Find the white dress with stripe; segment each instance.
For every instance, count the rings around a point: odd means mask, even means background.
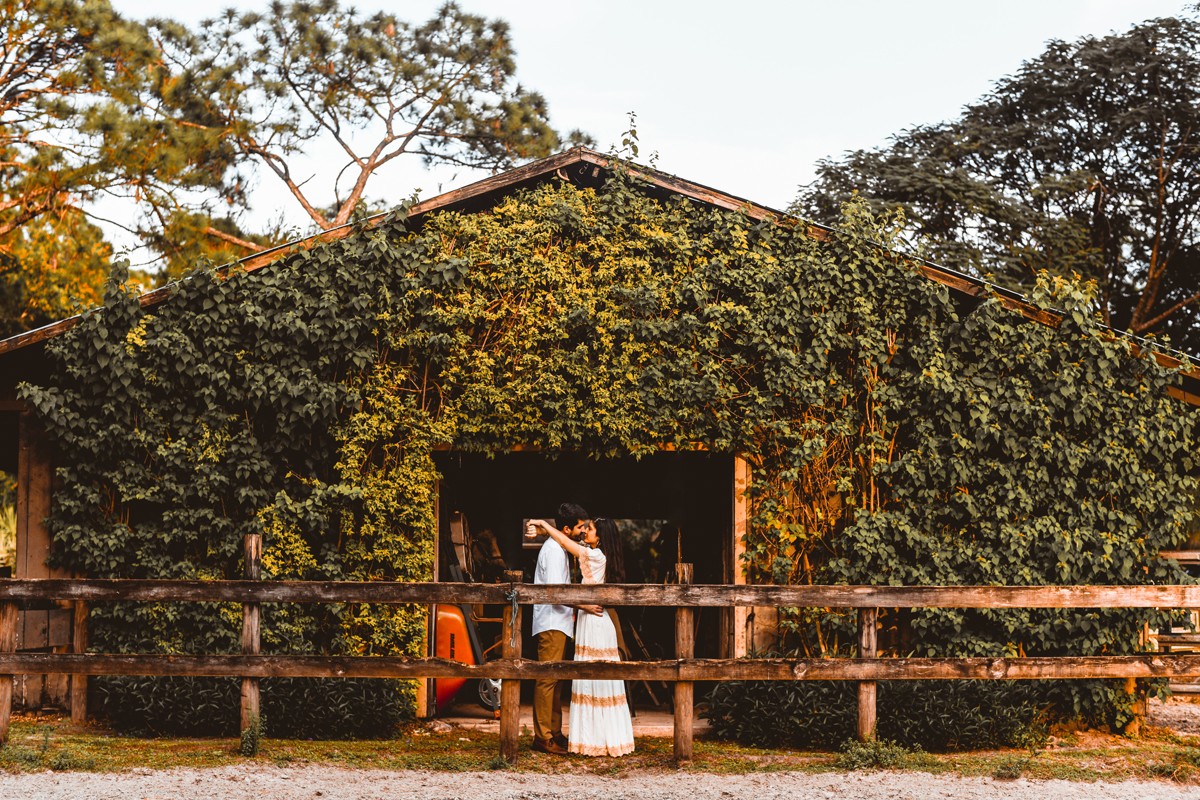
[[[621,756],[634,751],[632,724],[623,681],[574,679],[572,685],[569,718],[569,752],[592,756]],[[574,660],[579,661],[598,660],[619,661],[616,631],[608,614],[598,616],[580,611],[576,615]],[[601,550],[586,548],[579,558],[583,585],[604,583],[606,559]]]

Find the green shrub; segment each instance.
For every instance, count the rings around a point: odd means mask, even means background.
[[[267,678],[260,681],[264,737],[304,739],[371,738],[387,735],[409,715],[408,689],[402,681],[370,679]],[[141,735],[238,736],[240,714],[240,680],[233,678],[189,677],[156,678],[137,676],[105,676],[95,679],[93,709],[120,731]]]
[[[0,766],[9,767],[34,767],[40,762],[40,756],[38,752],[27,748],[21,748],[8,744],[0,748]]]
[[[993,777],[1000,780],[1014,780],[1020,777],[1024,772],[1032,760],[1032,756],[1012,756],[1001,759],[997,762],[993,773]]]
[[[1006,746],[1031,747],[1044,743],[1047,734],[1046,709],[1047,684],[1039,682],[940,681],[884,681],[879,683],[877,735],[902,747],[941,751]],[[706,715],[716,736],[756,747],[829,747],[852,738],[856,731],[857,699],[855,682],[811,681],[732,681],[719,684],[708,697]]]
[[[861,743],[853,739],[844,742],[841,747],[841,752],[835,762],[839,768],[849,770],[876,769],[916,769],[930,765],[930,758],[918,747],[913,749],[882,739],[876,739]]]
[[[94,769],[96,765],[96,759],[81,757],[64,748],[48,760],[47,766],[53,771],[80,771]]]

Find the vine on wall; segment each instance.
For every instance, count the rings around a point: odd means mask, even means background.
[[[739,453],[751,463],[755,486],[745,568],[756,581],[879,583],[1123,583],[1183,581],[1183,573],[1155,555],[1178,540],[1190,513],[1173,499],[1195,491],[1192,414],[1164,393],[1171,374],[1104,333],[1088,313],[1085,287],[1047,281],[1032,302],[1067,312],[1058,328],[1032,324],[990,297],[969,313],[888,249],[903,220],[871,218],[859,205],[847,206],[841,229],[819,240],[794,221],[759,221],[681,200],[658,201],[619,168],[600,191],[556,183],[513,194],[482,214],[433,214],[414,227],[399,210],[383,224],[297,252],[255,273],[199,271],[149,315],[114,275],[103,305],[49,347],[57,368],[51,386],[23,388],[57,446],[61,481],[50,520],[61,565],[96,577],[235,577],[243,534],[264,533],[264,578],[424,580],[432,564],[436,445],[496,453],[520,444],[606,456],[650,454],[664,445]],[[1142,623],[1159,621],[1156,611],[924,612],[910,619],[908,647],[919,652],[965,654],[1130,652]],[[425,627],[419,608],[282,606],[264,613],[264,641],[272,651],[415,655]],[[112,604],[93,615],[95,649],[120,652],[236,652],[239,616],[233,606]],[[814,654],[845,652],[848,619],[836,609],[795,610],[788,616],[793,645]],[[1111,691],[1069,696],[1083,711],[1114,702]]]

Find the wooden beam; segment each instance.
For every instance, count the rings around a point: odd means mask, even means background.
[[[15,652],[17,635],[18,611],[15,604],[10,602],[0,602],[0,658]],[[13,701],[14,673],[0,667],[0,746],[7,744]]]
[[[857,691],[857,735],[860,742],[865,742],[874,738],[876,723],[876,707],[877,685],[876,681],[859,681]],[[859,608],[858,613],[858,659],[874,659],[877,654],[877,608]]]
[[[751,483],[751,472],[749,462],[739,457],[734,459],[733,580],[733,585],[746,585],[746,573],[742,558],[745,554],[750,512],[749,492]],[[747,656],[747,628],[749,608],[737,604],[732,610],[731,632],[732,636],[732,659]]]
[[[1200,550],[1194,550],[1192,551],[1160,551],[1158,555],[1162,558],[1169,559],[1173,559],[1181,563],[1186,563],[1193,564],[1200,563]]]
[[[243,733],[251,728],[256,721],[261,721],[261,701],[259,681],[257,677],[243,677],[242,681],[240,703],[240,729]],[[256,602],[243,603],[242,654],[248,656],[255,656],[260,653],[261,641],[260,635],[261,605]],[[244,576],[247,581],[257,581],[261,578],[262,534],[247,534],[244,538]]]
[[[259,655],[255,656],[211,656],[30,653],[0,654],[0,674],[47,673],[106,675],[399,678],[454,677],[476,680],[486,677],[510,680],[549,678],[564,679],[695,681],[728,680],[849,680],[854,681],[969,679],[1010,680],[1044,679],[1200,677],[1200,654],[1146,654],[1126,656],[999,658],[752,659],[695,659],[680,661],[641,662],[498,660],[477,666],[439,658]]]
[[[64,577],[62,570],[53,570],[46,564],[51,554],[51,534],[43,520],[50,514],[53,475],[48,437],[43,426],[35,413],[27,410],[18,414],[18,473],[16,507],[16,532],[14,578],[38,580]],[[47,702],[64,705],[70,700],[67,679],[60,675],[22,674],[15,678],[14,694],[18,706],[38,708]],[[52,646],[50,626],[51,612],[39,610],[20,613],[18,645],[23,650]]]
[[[710,606],[756,606],[822,608],[884,607],[925,608],[1200,608],[1200,586],[1174,585],[1114,586],[856,586],[644,585],[519,584],[518,604]],[[82,600],[92,603],[117,600],[155,601],[294,602],[331,603],[359,602],[431,604],[435,603],[504,604],[508,584],[460,584],[416,582],[187,581],[156,580],[54,579],[34,580],[0,579],[0,601]]]
[[[507,678],[502,681],[500,705],[500,756],[513,766],[517,763],[519,751],[520,679]],[[502,658],[509,663],[517,663],[521,660],[522,638],[520,608],[514,608],[511,602],[504,606],[502,632]],[[505,571],[504,577],[514,588],[522,582],[524,574],[520,571]]]
[[[693,760],[694,688],[691,681],[680,680],[675,683],[674,692],[674,754],[677,766],[685,766]],[[676,659],[681,660],[690,660],[694,655],[694,642],[693,611],[687,607],[676,608],[675,634]],[[693,564],[678,563],[676,567],[676,577],[678,585],[688,585],[692,583],[693,575]]]
[[[758,220],[769,219],[783,219],[786,214],[756,204],[748,200],[740,198],[654,170],[632,165],[628,169],[631,175],[663,188],[692,199],[730,211],[744,211],[750,218]],[[581,160],[602,168],[608,168],[611,163],[610,158],[594,151],[580,149]]]
[[[88,679],[86,675],[75,674],[71,676],[70,708],[72,721],[77,724],[81,724],[87,720],[87,693]],[[76,654],[86,654],[88,647],[88,624],[89,608],[87,603],[83,601],[74,601],[72,652]]]

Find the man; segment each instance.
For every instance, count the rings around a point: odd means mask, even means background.
[[[562,733],[561,682],[553,679],[536,680],[533,703],[534,731],[533,750],[558,755],[568,755],[567,740]],[[574,609],[565,605],[534,605],[532,630],[537,648],[537,661],[559,661],[563,659],[567,642],[574,635]],[[552,539],[548,539],[541,547],[534,575],[534,584],[567,584],[572,582],[569,559],[563,548]],[[580,505],[565,502],[559,507],[554,526],[572,539],[578,539],[591,521],[588,513]],[[579,610],[598,615],[604,613],[600,606],[578,606]]]

